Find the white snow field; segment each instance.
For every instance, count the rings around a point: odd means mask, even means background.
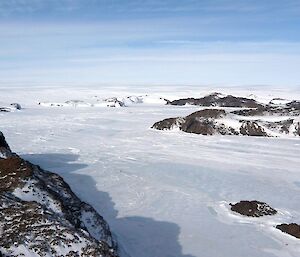
[[[0,127],[12,149],[28,160],[62,176],[81,199],[93,205],[108,222],[120,246],[121,257],[270,257],[274,256],[287,257],[300,257],[300,241],[274,228],[276,224],[293,222],[300,223],[300,137],[266,138],[231,136],[204,136],[174,131],[160,131],[150,129],[154,122],[170,117],[185,116],[200,108],[196,106],[166,106],[160,98],[174,99],[178,97],[199,97],[215,91],[241,96],[249,96],[261,101],[267,102],[276,97],[284,99],[300,99],[300,88],[289,88],[276,89],[261,87],[243,89],[233,88],[214,89],[203,87],[108,87],[26,87],[1,88],[1,102],[22,104],[22,111],[0,113],[1,121]],[[59,103],[71,100],[78,100],[90,103],[96,97],[104,98],[142,96],[145,101],[119,108],[78,105],[63,107],[38,106],[38,102]],[[261,218],[246,218],[230,211],[228,203],[242,200],[259,200],[267,203],[278,211],[277,215]]]

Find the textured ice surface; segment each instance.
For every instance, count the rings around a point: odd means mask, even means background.
[[[22,91],[14,89],[6,90],[4,95],[8,101],[19,103],[26,108],[22,112],[1,113],[1,127],[12,149],[25,154],[24,158],[60,174],[69,183],[80,198],[92,204],[106,219],[121,245],[122,257],[127,253],[133,257],[230,257],[234,256],[253,257],[298,257],[300,253],[300,242],[274,228],[277,223],[288,222],[300,223],[300,140],[295,138],[268,138],[217,136],[210,137],[188,134],[176,131],[172,132],[156,131],[149,129],[154,122],[168,117],[185,116],[199,109],[195,106],[166,106],[162,104],[133,104],[126,108],[48,108],[37,106],[38,101],[62,102],[68,99],[82,99],[88,102],[95,95],[102,98],[147,94],[158,99],[162,97],[173,99],[184,97],[198,97],[215,91],[234,95],[247,96],[251,94],[256,100],[268,103],[272,99],[278,97],[289,100],[300,99],[298,90],[290,92],[286,89],[275,90],[249,88],[245,90],[227,88],[223,90],[217,89],[168,87],[112,88],[98,88],[66,89],[65,88],[47,89],[27,88]],[[228,203],[254,199],[266,202],[279,211],[278,215],[254,219],[239,216],[230,212]]]

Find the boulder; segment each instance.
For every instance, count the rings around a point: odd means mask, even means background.
[[[231,208],[231,210],[240,214],[244,216],[255,217],[259,217],[269,215],[274,215],[278,212],[276,210],[271,207],[267,204],[266,203],[254,200],[252,201],[241,201],[235,204],[230,204]]]

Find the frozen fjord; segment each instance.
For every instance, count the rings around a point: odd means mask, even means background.
[[[7,90],[3,95],[6,99],[24,104],[25,110],[1,114],[1,129],[9,140],[12,148],[27,155],[23,157],[64,177],[81,199],[91,203],[104,217],[109,223],[119,242],[124,256],[154,257],[176,256],[180,257],[275,256],[299,256],[300,242],[276,230],[272,227],[279,222],[300,222],[299,192],[300,188],[300,143],[299,138],[267,138],[224,136],[202,136],[182,133],[177,131],[163,132],[149,129],[154,122],[172,116],[185,116],[200,108],[196,106],[166,106],[161,103],[138,104],[123,108],[47,108],[36,105],[38,101],[57,101],[81,98],[89,99],[95,95],[105,97],[146,93],[158,97],[194,96],[195,90],[176,91],[163,87],[149,93],[149,88],[127,89],[67,89],[51,88],[45,89]],[[278,210],[280,215],[261,219],[246,219],[229,213],[227,203],[239,201],[243,199],[255,199],[265,201]],[[289,98],[289,92],[282,90],[271,96],[267,91],[256,92],[257,96],[263,99],[277,97]],[[294,92],[290,97],[295,98]]]

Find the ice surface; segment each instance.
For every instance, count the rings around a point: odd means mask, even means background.
[[[7,90],[1,94],[7,101],[19,103],[26,108],[21,112],[1,113],[1,130],[6,136],[12,149],[25,154],[24,158],[45,168],[58,173],[65,179],[80,198],[92,204],[107,220],[120,245],[122,256],[143,257],[251,257],[300,257],[300,241],[282,233],[273,226],[279,222],[300,222],[300,138],[266,138],[223,136],[205,136],[189,134],[177,131],[168,132],[149,129],[153,123],[168,117],[185,116],[199,109],[195,106],[167,106],[157,101],[141,104],[132,104],[125,108],[53,108],[38,106],[37,102],[64,102],[69,99],[78,99],[88,102],[95,96],[102,99],[114,96],[122,98],[129,96],[149,95],[149,99],[166,98],[170,100],[182,97],[199,97],[218,90],[173,87],[105,88],[45,88],[27,88],[23,90],[14,88]],[[268,217],[251,219],[233,214],[229,211],[228,203],[254,199],[266,202],[279,211],[278,215]],[[247,89],[227,88],[220,92],[241,96],[254,95],[256,100],[268,103],[272,98],[300,99],[299,90],[291,91],[284,89],[271,90],[263,88]]]

